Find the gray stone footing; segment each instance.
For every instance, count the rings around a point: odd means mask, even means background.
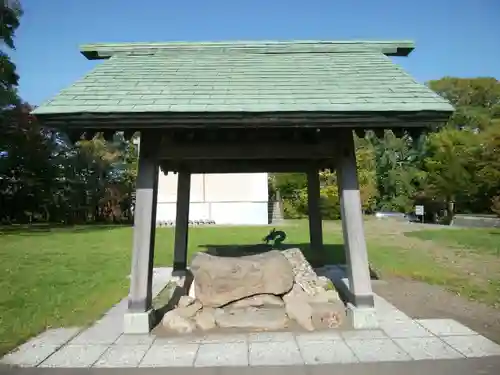
[[[153,310],[150,310],[146,312],[126,312],[124,315],[124,321],[123,332],[126,334],[149,334],[153,326]]]
[[[379,323],[377,318],[376,311],[374,307],[356,307],[351,303],[347,303],[347,319],[351,322],[353,329],[374,329],[379,328]]]
[[[184,277],[188,274],[188,270],[186,268],[182,269],[176,269],[174,268],[172,272],[172,276],[175,277]]]

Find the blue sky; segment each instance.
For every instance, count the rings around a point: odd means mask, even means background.
[[[78,46],[85,43],[107,42],[258,40],[279,40],[308,39],[334,40],[357,39],[380,40],[415,40],[417,49],[407,58],[397,58],[397,62],[407,69],[415,78],[422,82],[448,75],[464,77],[483,76],[500,77],[500,0],[301,0],[181,0],[21,0],[25,11],[16,40],[17,51],[12,53],[21,77],[20,93],[24,100],[36,105],[49,98],[82,76],[98,62],[88,61],[79,53]]]

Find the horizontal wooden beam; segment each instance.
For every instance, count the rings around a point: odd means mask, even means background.
[[[190,143],[176,143],[167,141],[161,143],[157,155],[159,159],[185,160],[188,159],[223,159],[221,160],[233,159],[327,159],[332,157],[335,152],[335,142],[323,142],[315,144],[310,144],[295,142],[252,142],[248,141],[244,142],[226,142],[224,143],[218,142],[202,144]]]
[[[232,160],[191,160],[179,162],[168,160],[161,160],[160,165],[164,172],[171,172],[188,171],[191,173],[293,173],[306,172],[312,168],[320,170],[328,169],[335,170],[335,162],[333,159],[315,160],[273,160],[259,159],[247,160],[236,159]]]

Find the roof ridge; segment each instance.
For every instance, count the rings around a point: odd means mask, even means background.
[[[377,51],[388,56],[407,56],[414,48],[414,43],[410,41],[364,41],[360,40],[346,41],[262,41],[258,42],[254,41],[216,42],[168,42],[146,43],[103,43],[82,45],[80,48],[81,53],[89,59],[106,59],[116,54],[131,53],[153,53],[157,51],[165,51],[211,53],[215,51],[219,53],[225,53],[237,51],[241,52],[256,51],[261,51],[267,53],[279,53],[284,51],[308,53],[319,52],[350,52]]]

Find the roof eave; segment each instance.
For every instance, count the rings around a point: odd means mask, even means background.
[[[116,113],[98,112],[38,113],[33,113],[43,125],[59,128],[103,128],[123,130],[129,128],[143,128],[208,127],[212,126],[229,127],[243,127],[247,125],[269,127],[292,125],[302,127],[343,127],[347,126],[355,128],[389,128],[428,127],[446,123],[452,114],[452,110],[442,109],[444,110],[396,111],[350,111],[346,112],[316,111],[272,112],[130,112]]]

